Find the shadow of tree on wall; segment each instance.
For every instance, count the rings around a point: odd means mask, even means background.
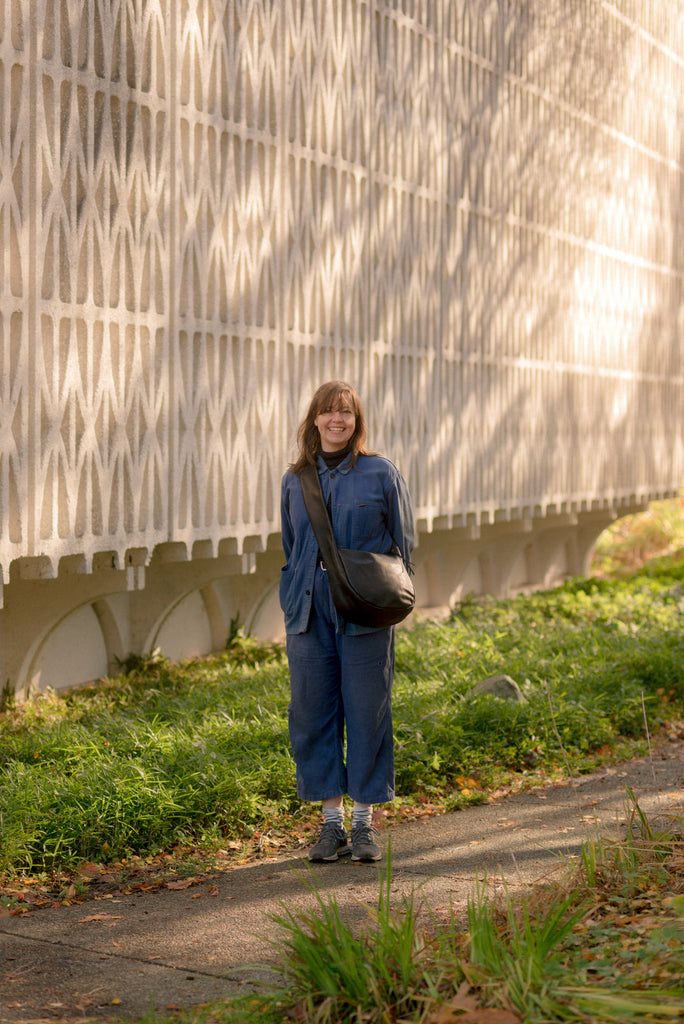
[[[615,205],[616,171],[631,146],[615,125],[629,71],[631,32],[597,33],[598,26],[581,24],[566,4],[537,9],[545,21],[541,35],[530,17],[505,24],[507,74],[494,73],[488,103],[469,111],[462,133],[478,143],[462,147],[469,168],[467,196],[449,194],[446,202],[466,219],[463,243],[444,286],[443,307],[457,309],[458,338],[444,333],[434,341],[435,360],[427,388],[418,374],[404,389],[410,394],[410,413],[425,433],[406,436],[397,423],[407,407],[396,415],[399,442],[393,445],[414,482],[420,506],[426,497],[442,514],[557,507],[608,503],[662,487],[668,474],[663,465],[643,465],[656,439],[648,420],[639,422],[641,459],[637,463],[634,447],[626,445],[626,426],[637,421],[644,390],[662,395],[672,361],[655,355],[653,329],[674,322],[677,310],[667,286],[669,266],[657,268],[656,309],[639,309],[646,296],[639,285],[651,256],[647,245],[637,252],[616,243],[615,222],[606,224],[606,210]],[[430,481],[438,490],[458,461],[458,480],[440,501],[422,483],[435,465]],[[531,76],[513,66],[512,50],[535,63]],[[638,216],[639,204],[624,205],[624,217]],[[532,108],[527,114],[514,109],[518,99]],[[681,218],[681,202],[672,211],[673,219]],[[620,303],[625,303],[632,318],[626,321]],[[625,370],[636,374],[633,383],[625,378]],[[661,379],[649,385],[640,377]]]
[[[85,479],[95,505],[120,504],[130,546],[187,539],[240,549],[247,535],[262,545],[278,527],[278,483],[303,403],[323,375],[351,375],[365,396],[373,429],[372,442],[396,459],[409,478],[421,517],[430,522],[617,500],[662,489],[670,478],[670,410],[681,406],[681,307],[682,139],[677,140],[679,171],[671,171],[663,230],[673,238],[669,266],[651,258],[648,238],[640,238],[634,224],[663,161],[646,141],[624,135],[624,95],[648,80],[648,70],[631,68],[637,29],[607,13],[560,3],[434,3],[411,17],[390,5],[331,5],[310,0],[296,8],[232,4],[187,25],[176,11],[163,39],[147,17],[117,29],[126,82],[142,104],[157,73],[160,114],[137,118],[135,103],[120,111],[116,152],[123,177],[137,148],[169,189],[155,212],[145,208],[145,188],[130,189],[132,245],[149,231],[148,218],[160,217],[159,246],[166,246],[166,340],[145,372],[148,396],[165,381],[169,392],[163,407],[128,398],[115,413],[120,420],[96,436],[108,452],[88,452],[96,434],[63,422],[65,466],[74,441],[77,501]],[[102,537],[64,537],[63,555],[84,544],[121,544],[104,511]],[[144,316],[137,299],[123,345],[139,346]],[[129,267],[129,284],[139,297],[152,263],[147,256],[139,280]],[[643,156],[636,189],[625,157],[635,149]],[[101,461],[101,479],[84,471],[89,457]],[[180,86],[170,60],[181,56]],[[164,147],[175,163],[163,171]],[[104,145],[96,129],[88,145]],[[83,166],[96,167],[95,149]],[[293,89],[291,75],[307,80]]]

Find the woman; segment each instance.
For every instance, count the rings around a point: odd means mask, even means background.
[[[378,861],[381,856],[372,822],[373,805],[394,799],[394,753],[391,700],[394,667],[394,627],[374,628],[346,622],[335,610],[317,542],[304,505],[299,474],[308,463],[316,465],[338,546],[388,554],[396,545],[409,568],[414,541],[414,523],[411,499],[404,478],[389,460],[366,449],[366,423],[359,396],[353,387],[339,380],[320,385],[298,430],[298,457],[283,476],[281,494],[282,539],[286,560],[280,579],[280,602],[284,613],[291,684],[289,731],[297,772],[297,793],[302,800],[322,802],[323,828],[308,856],[311,861],[334,861],[350,852],[354,861]],[[344,818],[343,795],[353,798],[350,848]]]

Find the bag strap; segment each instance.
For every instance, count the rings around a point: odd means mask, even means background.
[[[323,559],[328,570],[343,575],[344,571],[340,561],[337,545],[328,513],[325,504],[317,468],[314,464],[307,464],[300,474],[300,479],[305,506]]]

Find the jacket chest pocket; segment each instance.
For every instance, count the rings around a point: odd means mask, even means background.
[[[359,501],[354,503],[351,514],[351,530],[352,536],[351,547],[359,547],[381,541],[385,530],[385,509],[383,503],[371,500],[366,502]]]

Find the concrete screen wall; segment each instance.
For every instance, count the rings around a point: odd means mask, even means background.
[[[4,608],[0,612],[0,674],[20,692],[84,681],[116,669],[118,659],[158,647],[174,659],[222,647],[234,617],[264,637],[278,635],[279,485],[299,420],[315,385],[333,376],[351,379],[366,400],[371,443],[394,459],[410,481],[419,517],[418,592],[422,607],[443,606],[470,591],[502,593],[548,584],[585,569],[594,539],[611,519],[678,490],[684,470],[684,1],[498,0],[138,0],[13,0],[0,11],[0,556]]]

